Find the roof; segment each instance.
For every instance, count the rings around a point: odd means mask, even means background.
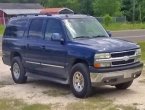
[[[32,14],[26,16],[24,15],[11,18],[14,19],[12,18],[16,19],[27,18],[31,19],[32,18],[53,18],[66,19],[75,19],[79,18],[77,19],[84,18],[93,18],[95,17],[86,15],[78,14],[55,14],[51,15],[47,14],[49,15],[45,14],[47,15],[42,14],[38,14],[34,15],[36,14],[30,15]]]
[[[41,10],[42,9],[3,9],[2,11],[8,15],[15,15],[28,14],[39,14]]]
[[[73,10],[72,10],[68,8],[44,8],[46,9],[41,9],[43,10],[39,13],[44,13],[57,14],[73,14],[74,13]]]
[[[0,3],[0,9],[41,9],[44,7],[38,3]]]

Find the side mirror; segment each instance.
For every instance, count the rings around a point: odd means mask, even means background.
[[[112,38],[112,33],[109,31],[107,31],[107,32],[110,38],[111,36]]]
[[[61,34],[59,33],[53,33],[51,37],[51,40],[54,41],[58,41],[63,42],[64,40]]]

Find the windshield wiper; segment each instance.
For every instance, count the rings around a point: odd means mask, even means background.
[[[89,36],[77,36],[79,37],[75,37],[74,39],[85,38],[92,38]]]
[[[93,38],[105,37],[108,37],[104,35],[96,35],[98,36],[93,36]]]

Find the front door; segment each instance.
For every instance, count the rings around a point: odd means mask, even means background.
[[[45,35],[44,33],[45,39],[44,43],[45,45],[43,51],[43,60],[42,64],[43,68],[42,71],[47,74],[53,76],[51,77],[56,77],[64,79],[68,78],[67,77],[67,75],[65,70],[66,65],[67,49],[65,43],[61,43],[60,41],[53,41],[52,42],[51,37],[53,33],[58,33],[64,37],[65,39],[65,35],[64,32],[63,27],[60,20],[56,19],[48,19],[47,23],[46,24]]]

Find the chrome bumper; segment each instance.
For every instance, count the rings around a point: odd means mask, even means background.
[[[137,68],[130,69],[119,71],[110,72],[102,73],[90,73],[90,77],[92,85],[93,86],[108,85],[114,85],[130,81],[136,79],[134,78],[138,78],[140,76],[143,69],[143,67],[135,67]]]

